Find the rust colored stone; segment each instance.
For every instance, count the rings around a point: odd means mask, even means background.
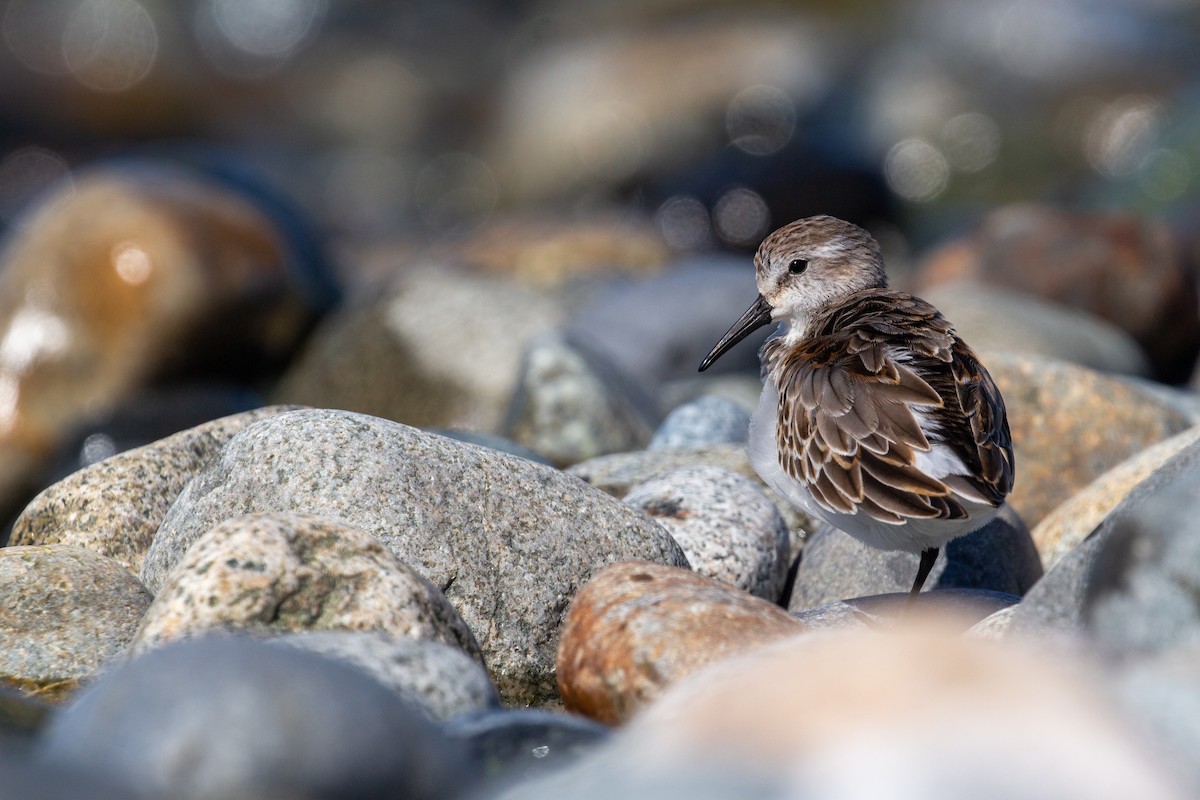
[[[613,564],[598,572],[577,595],[568,612],[558,651],[557,680],[565,707],[606,723],[620,723],[654,700],[664,689],[701,667],[760,645],[805,631],[807,627],[779,607],[721,583],[683,569],[636,561]]]

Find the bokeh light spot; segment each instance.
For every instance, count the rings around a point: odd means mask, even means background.
[[[761,196],[753,191],[744,187],[737,187],[723,194],[715,205],[713,213],[715,228],[721,239],[730,244],[744,246],[756,244],[766,233],[770,218],[768,206]]]
[[[121,280],[128,284],[136,286],[145,282],[150,276],[153,270],[153,265],[148,253],[134,242],[122,242],[113,247],[112,260],[114,269]]]
[[[999,127],[991,117],[978,112],[970,112],[954,116],[944,124],[942,131],[942,138],[946,158],[954,168],[969,173],[978,172],[993,163],[999,154],[1001,135]]]
[[[1132,174],[1144,160],[1156,142],[1162,110],[1160,103],[1152,97],[1141,95],[1129,95],[1117,99],[1101,107],[1088,124],[1084,134],[1084,151],[1089,163],[1097,172],[1110,177],[1120,177]]]
[[[62,34],[62,49],[64,61],[74,77],[86,86],[101,91],[117,92],[130,88],[145,78],[152,68],[158,49],[158,34],[153,21],[146,9],[134,0],[82,0],[70,17]]]
[[[117,454],[117,445],[110,435],[99,433],[93,433],[85,438],[80,450],[79,457],[80,467],[89,466]]]
[[[925,140],[918,138],[908,138],[894,145],[885,158],[884,170],[885,178],[891,189],[904,199],[917,202],[925,202],[933,199],[943,192],[948,184],[950,168],[947,160],[940,150]]]
[[[703,203],[693,197],[685,195],[676,195],[663,202],[656,211],[654,216],[655,222],[668,246],[680,250],[697,250],[708,246],[711,241],[711,225],[708,212]]]
[[[730,103],[726,113],[726,129],[732,143],[745,152],[756,155],[765,155],[778,151],[790,141],[795,130],[796,114],[794,104],[785,92],[774,86],[755,85],[738,92]]]

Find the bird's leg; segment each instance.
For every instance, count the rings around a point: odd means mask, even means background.
[[[921,552],[918,570],[912,587],[909,594],[908,603],[911,604],[922,588],[935,563],[940,551],[938,547],[931,547],[925,549]]]

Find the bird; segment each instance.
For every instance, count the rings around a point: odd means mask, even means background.
[[[910,605],[921,590],[944,544],[979,529],[995,517],[1014,484],[1014,457],[1005,404],[998,387],[977,356],[933,305],[911,294],[889,289],[880,245],[866,230],[843,220],[823,215],[793,221],[765,237],[754,256],[758,297],[702,360],[701,372],[754,331],[775,322],[778,326],[759,351],[763,389],[751,421],[746,453],[763,481],[789,502],[875,549],[920,553],[918,569],[907,600]]]

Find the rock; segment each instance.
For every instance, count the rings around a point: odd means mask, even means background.
[[[911,553],[884,551],[873,548],[824,523],[806,541],[788,609],[801,611],[835,601],[871,595],[909,591],[917,571],[919,556]],[[951,541],[944,547],[926,583],[927,588],[946,589],[950,588],[981,589],[1021,596],[1042,576],[1041,565],[1029,533],[1010,508],[1005,507],[997,518],[980,530]]]
[[[609,775],[635,775],[654,770],[730,769],[785,783],[788,797],[1001,798],[1024,797],[1182,798],[1188,795],[1113,708],[1095,665],[1059,656],[1038,645],[976,640],[919,626],[901,633],[850,632],[790,637],[710,666],[675,685],[629,723],[608,752]],[[932,752],[940,754],[937,769],[915,768]]]
[[[224,519],[242,513],[286,511],[332,517],[371,533],[444,592],[476,635],[501,697],[512,703],[544,702],[555,697],[553,669],[558,634],[568,602],[593,572],[611,561],[640,558],[683,566],[687,559],[663,529],[640,513],[558,471],[515,457],[434,435],[384,420],[335,410],[303,410],[263,420],[240,433],[188,484],[163,522],[142,567],[148,585],[158,587],[192,541]]]
[[[0,547],[0,674],[0,681],[33,695],[55,700],[62,698],[126,650],[152,597],[141,583],[113,560],[84,549],[65,545]]]
[[[693,467],[676,471],[633,488],[623,501],[647,514],[667,530],[684,551],[693,570],[698,574],[713,578],[774,603],[779,600],[789,564],[790,541],[788,527],[776,507],[753,481],[737,473],[716,467]]]
[[[659,275],[635,281],[615,282],[597,291],[590,301],[581,305],[566,324],[567,335],[573,340],[586,342],[639,385],[650,387],[676,380],[698,378],[696,371],[702,359],[755,297],[754,271],[749,257],[695,257],[672,266]],[[757,350],[768,334],[764,332],[753,334],[699,378],[713,383],[716,376],[758,369]],[[686,302],[666,302],[671,298],[686,298]],[[750,407],[756,407],[759,386]]]
[[[649,705],[667,687],[701,667],[769,641],[803,632],[807,628],[779,607],[689,571],[641,562],[626,562],[605,567],[573,599],[562,634],[557,661],[559,687],[565,707],[606,723],[622,722]]]
[[[427,710],[434,719],[444,720],[458,715],[499,707],[499,698],[484,668],[464,652],[462,648],[425,638],[413,638],[388,632],[355,630],[351,631],[314,631],[290,634],[267,640],[269,644],[292,647],[324,655],[360,669],[407,700]]]
[[[459,715],[447,723],[447,732],[465,742],[473,762],[484,765],[486,781],[495,786],[544,775],[561,770],[609,739],[610,731],[607,727],[582,717],[536,709],[492,709]]]
[[[674,409],[664,420],[652,437],[648,449],[671,449],[697,447],[718,444],[745,444],[747,440],[750,414],[743,406],[732,400],[717,396],[705,396]]]
[[[1191,426],[1180,412],[1151,395],[1117,379],[1062,362],[1028,356],[993,354],[985,363],[1005,398],[1015,452],[1016,484],[1008,502],[1028,525],[1034,527],[1053,509],[1109,469],[1142,450]]]
[[[144,617],[130,649],[136,653],[215,630],[285,631],[330,630],[384,631],[401,636],[437,641],[453,646],[482,663],[482,657],[472,632],[439,590],[398,558],[372,535],[334,520],[308,515],[275,512],[229,518],[202,535],[173,566]]]
[[[615,497],[623,498],[635,487],[685,468],[705,466],[726,469],[756,481],[784,517],[791,532],[793,546],[798,546],[809,532],[816,528],[816,520],[784,500],[765,484],[750,465],[743,445],[710,445],[703,447],[682,449],[634,451],[597,457],[570,467],[568,473]]]
[[[75,173],[71,182],[50,193],[27,215],[5,247],[0,285],[0,334],[10,344],[0,362],[0,382],[11,401],[0,416],[0,504],[12,503],[18,490],[77,426],[102,415],[167,371],[208,370],[231,376],[261,373],[265,364],[284,360],[321,309],[291,272],[293,256],[270,217],[245,197],[184,168],[149,162],[92,167]]]
[[[1159,548],[1172,536],[1161,527],[1179,523],[1191,525],[1185,514],[1191,502],[1182,486],[1195,485],[1200,454],[1200,442],[1192,442],[1134,487],[1085,540],[1067,553],[1025,596],[1013,613],[1012,632],[1033,634],[1051,631],[1081,633],[1086,629],[1085,614],[1090,597],[1109,596],[1114,612],[1138,607],[1121,601],[1124,594],[1110,582],[1132,565],[1133,557],[1126,548],[1133,542],[1143,542],[1136,547]],[[1160,572],[1151,567],[1152,579],[1165,581],[1161,589],[1148,590],[1140,584],[1147,578],[1140,576],[1138,592],[1150,591],[1144,600],[1146,616],[1138,618],[1135,624],[1146,629],[1140,633],[1129,633],[1132,638],[1143,636],[1159,641],[1189,627],[1195,605],[1180,594],[1181,575],[1194,565],[1185,562]],[[1137,558],[1157,561],[1164,553],[1140,553]],[[1102,569],[1107,572],[1101,584],[1097,584]]]
[[[1010,628],[1019,604],[1015,604],[998,610],[978,622],[965,633],[967,637],[994,640],[1003,638]]]
[[[550,290],[518,285],[507,279],[481,275],[451,262],[412,258],[383,286],[324,320],[282,379],[274,401],[357,411],[422,427],[456,427],[495,432],[500,428],[514,389],[524,347],[532,335],[559,325],[565,312],[558,298]]]
[[[390,797],[435,798],[453,796],[469,773],[462,749],[419,710],[356,669],[327,658],[289,648],[274,647],[243,637],[219,637],[189,641],[155,650],[106,675],[52,721],[36,752],[42,764],[87,769],[125,783],[143,795],[170,797]]]
[[[139,571],[145,554],[164,516],[187,482],[234,434],[256,421],[287,411],[293,407],[275,406],[241,413],[208,422],[145,446],[113,455],[67,476],[35,497],[15,521],[11,538],[13,545],[62,544],[82,547],[110,557],[135,574]]]
[[[1112,322],[1130,334],[1146,351],[1158,377],[1172,383],[1186,379],[1200,345],[1200,311],[1194,282],[1177,243],[1164,223],[1130,214],[1074,212],[1020,204],[993,212],[970,237],[933,254],[921,268],[921,280],[926,287],[942,280],[965,277],[1025,292],[1076,307]]]
[[[656,272],[667,259],[668,251],[665,242],[649,221],[626,214],[608,216],[602,214],[580,219],[566,219],[547,216],[511,216],[487,221],[461,240],[436,246],[433,251],[441,257],[456,258],[487,274],[512,278],[520,283],[536,286],[556,286],[586,278],[608,277],[614,274],[643,274]]]
[[[1012,594],[984,589],[964,588],[947,588],[924,591],[910,604],[907,592],[859,597],[843,602],[874,620],[891,624],[908,624],[910,615],[936,620],[941,629],[949,632],[966,631],[989,616],[1019,603],[1021,598]],[[800,612],[796,618],[805,619],[806,612]]]
[[[655,402],[626,380],[610,365],[578,342],[570,341],[557,333],[546,333],[531,340],[523,357],[513,398],[503,430],[507,437],[546,456],[554,463],[567,466],[599,455],[640,448],[648,442],[660,418]]]
[[[1149,374],[1150,368],[1147,358],[1133,337],[1114,324],[1071,307],[1042,299],[1035,295],[968,281],[958,281],[932,286],[922,292],[922,297],[932,303],[954,326],[958,334],[981,353],[986,363],[988,354],[993,351],[1028,354],[1062,360],[1100,371],[1143,376]]]
[[[130,787],[114,781],[91,770],[79,769],[71,765],[48,765],[31,761],[23,750],[11,751],[6,749],[0,756],[0,786],[4,787],[5,797],[26,800],[72,800],[85,797],[89,800],[129,800],[134,794]]]
[[[1142,481],[1177,453],[1200,438],[1200,426],[1194,426],[1183,432],[1150,446],[1104,473],[1085,488],[1073,495],[1043,518],[1031,533],[1045,566],[1048,570],[1088,536],[1110,511]]]
[[[428,432],[471,444],[485,447],[549,466],[554,466],[548,459],[530,449],[503,437],[496,435],[461,429],[449,429],[431,428]]]
[[[663,385],[660,393],[665,408],[674,408],[707,397],[714,397],[729,401],[749,412],[753,411],[757,406],[762,392],[762,383],[758,375],[747,372],[742,373],[710,374],[708,370],[704,373],[670,381]]]
[[[52,706],[13,690],[0,686],[0,747],[5,753],[17,748],[24,748],[33,742],[48,721],[52,714]]]
[[[1200,497],[1195,489],[1200,485],[1200,443],[1192,443],[1145,481],[1147,491],[1133,493],[1106,518],[1096,536],[1103,537],[1085,588],[1083,615],[1089,634],[1110,651],[1123,654],[1185,648],[1200,650],[1200,544]]]

